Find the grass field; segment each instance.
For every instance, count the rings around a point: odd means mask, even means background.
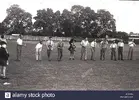
[[[80,58],[80,47],[79,43],[76,43],[77,49],[76,48],[75,60],[73,61],[67,60],[69,59],[68,44],[69,43],[65,43],[64,54],[63,60],[60,62],[57,61],[57,53],[56,48],[53,52],[52,56],[52,60],[50,63],[47,59],[46,52],[46,47],[43,48],[43,60],[40,62],[36,62],[35,59],[35,42],[26,42],[27,46],[23,48],[23,52],[22,59],[20,62],[16,61],[16,45],[15,41],[8,41],[8,50],[10,54],[9,67],[8,65],[7,76],[9,77],[8,82],[12,83],[9,85],[4,85],[2,84],[6,81],[0,79],[0,90],[139,90],[139,45],[136,46],[134,53],[134,60],[132,61],[128,60],[120,61],[111,61],[110,58],[110,50],[107,50],[106,59],[105,61],[100,61],[99,58],[99,48],[97,48],[96,57],[96,61],[90,61],[92,60],[85,61],[81,61]],[[128,47],[126,44],[124,51],[124,57],[126,60],[127,56]],[[88,50],[88,57],[90,60],[90,50]]]

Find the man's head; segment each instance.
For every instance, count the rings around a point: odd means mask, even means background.
[[[88,38],[86,36],[85,41],[88,41]]]
[[[96,39],[93,40],[96,42]]]
[[[19,38],[22,39],[22,35],[20,33]]]
[[[39,41],[41,45],[43,42],[42,40]]]
[[[3,33],[1,36],[2,40],[4,37]]]
[[[121,42],[123,42],[122,38],[120,41]]]
[[[134,42],[134,39],[132,39],[132,42]]]
[[[115,40],[112,42],[115,43]]]

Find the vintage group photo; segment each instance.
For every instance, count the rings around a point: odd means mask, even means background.
[[[139,22],[138,20],[139,16],[138,12],[139,6],[139,2],[133,1],[107,0],[50,0],[3,0],[0,9],[1,16],[0,14],[0,90],[80,90],[139,90]]]

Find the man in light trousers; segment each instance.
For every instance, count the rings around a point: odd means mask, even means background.
[[[129,45],[128,58],[128,60],[133,60],[133,54],[134,48],[136,45],[134,42],[134,40],[130,41],[129,41],[128,45]]]
[[[91,42],[91,60],[95,61],[95,53],[97,44],[96,39],[95,40]]]
[[[89,45],[88,38],[85,38],[85,39],[81,41],[81,56],[80,60],[85,60],[86,62],[87,58],[87,46]]]

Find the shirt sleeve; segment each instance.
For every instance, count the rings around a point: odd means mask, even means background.
[[[83,39],[80,44],[81,44],[82,47],[83,45]]]
[[[18,44],[19,40],[18,38],[16,42],[17,42]]]
[[[93,42],[91,42],[90,44],[91,48],[93,46]]]

